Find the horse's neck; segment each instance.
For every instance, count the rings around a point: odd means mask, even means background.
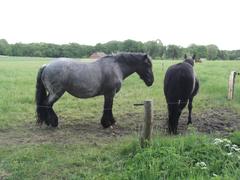
[[[135,67],[130,65],[126,63],[121,63],[123,62],[119,63],[120,70],[122,75],[122,79],[125,79],[126,78],[135,72],[136,72],[136,71]]]

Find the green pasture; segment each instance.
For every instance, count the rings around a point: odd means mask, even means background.
[[[8,58],[0,58],[0,95],[1,99],[0,104],[0,127],[14,126],[25,123],[34,121],[35,117],[35,108],[34,99],[36,76],[38,69],[44,64],[48,63],[49,59],[40,58],[10,57]],[[237,77],[235,99],[230,102],[226,99],[227,93],[228,80],[231,70],[240,70],[240,62],[236,61],[205,61],[205,62],[195,64],[195,70],[200,82],[200,91],[198,95],[194,100],[194,111],[201,111],[208,108],[215,107],[215,108],[225,106],[235,109],[240,107],[240,78]],[[141,102],[147,99],[154,99],[155,111],[166,111],[166,105],[163,93],[163,80],[166,69],[169,65],[179,62],[177,61],[154,61],[153,66],[155,81],[152,87],[148,88],[138,76],[137,74],[134,74],[125,80],[121,90],[116,96],[114,103],[114,113],[117,119],[130,111],[133,112],[139,112],[141,109],[133,107],[133,104]],[[85,100],[75,98],[65,93],[65,95],[56,103],[54,107],[57,113],[67,121],[71,121],[73,119],[77,119],[80,121],[87,119],[99,120],[102,111],[103,101],[103,97],[97,97]]]
[[[71,141],[71,128],[76,131],[76,126],[85,125],[89,123],[98,124],[102,115],[103,97],[97,97],[83,100],[75,98],[66,93],[53,107],[60,118],[60,124],[70,128],[67,135],[60,129],[56,130],[45,127],[40,128],[35,125],[35,108],[34,99],[36,75],[39,68],[50,61],[50,58],[0,57],[0,179],[147,179],[236,179],[240,177],[239,162],[240,154],[227,155],[228,150],[212,144],[214,135],[199,135],[194,129],[186,135],[174,137],[169,137],[161,134],[155,135],[153,145],[145,149],[139,148],[137,133],[133,131],[123,136],[115,137],[104,133],[99,137],[93,137],[95,141],[92,141],[91,136],[85,138],[84,134],[78,140],[78,136],[72,137],[76,140]],[[133,103],[140,103],[147,99],[154,99],[154,112],[166,115],[167,111],[163,90],[163,80],[167,67],[180,61],[154,60],[153,67],[155,81],[152,87],[148,88],[138,76],[134,74],[125,80],[121,90],[115,97],[113,112],[118,124],[123,130],[130,127],[133,129],[138,126],[135,115],[140,118],[143,111],[142,107],[134,107]],[[240,105],[240,77],[236,78],[235,96],[233,102],[226,99],[229,74],[233,70],[240,71],[240,61],[205,61],[195,64],[195,70],[200,82],[200,91],[193,103],[193,112],[200,114],[209,109],[230,108],[234,113],[239,113]],[[38,134],[44,134],[45,140],[33,140],[25,131],[31,131],[31,135]],[[67,137],[66,141],[61,141],[61,138],[47,141],[55,132],[60,133],[62,137]],[[240,145],[240,134],[236,132],[230,137],[235,143]],[[195,164],[203,160],[207,165],[207,170],[200,169]],[[97,128],[88,133],[96,134],[101,128]]]

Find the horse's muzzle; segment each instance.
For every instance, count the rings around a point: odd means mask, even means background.
[[[147,86],[152,86],[153,82],[154,82],[154,78],[150,78],[152,79],[147,79],[144,81]]]
[[[144,73],[146,74],[141,74],[140,77],[145,83],[147,86],[151,86],[152,85],[154,81],[154,77],[152,73]]]

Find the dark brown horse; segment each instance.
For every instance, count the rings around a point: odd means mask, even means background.
[[[165,75],[164,82],[164,92],[168,106],[168,129],[170,134],[177,134],[177,129],[179,118],[184,107],[188,104],[189,115],[188,118],[188,124],[192,123],[191,118],[192,106],[192,102],[194,97],[198,92],[199,86],[199,82],[195,75],[193,68],[194,65],[195,55],[191,58],[188,59],[186,55],[185,54],[184,61],[180,63],[170,66],[167,71]]]

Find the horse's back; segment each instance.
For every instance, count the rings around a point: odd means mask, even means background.
[[[176,64],[169,67],[165,75],[164,82],[164,93],[167,99],[171,100],[175,100],[186,99],[190,96],[193,91],[195,82],[195,78],[193,69],[191,65],[184,63],[178,63],[180,64]]]
[[[81,63],[81,62],[69,59],[62,58],[53,61],[47,65],[45,69],[42,77],[43,81],[49,90],[50,89],[57,89],[52,91],[56,92],[58,88],[59,89],[69,92],[72,95],[78,97],[84,98],[88,96],[94,96],[99,90],[102,77],[101,74],[101,68],[95,63]]]
[[[120,78],[117,67],[114,63],[114,61],[111,57],[107,58],[103,58],[93,62],[89,63],[82,63],[78,61],[63,58],[53,61],[47,65],[44,71],[43,78],[44,84],[52,89],[53,86],[56,89],[62,89],[67,92],[76,97],[83,98],[87,98],[95,96],[100,95],[107,91],[111,91],[116,85],[119,86]]]

